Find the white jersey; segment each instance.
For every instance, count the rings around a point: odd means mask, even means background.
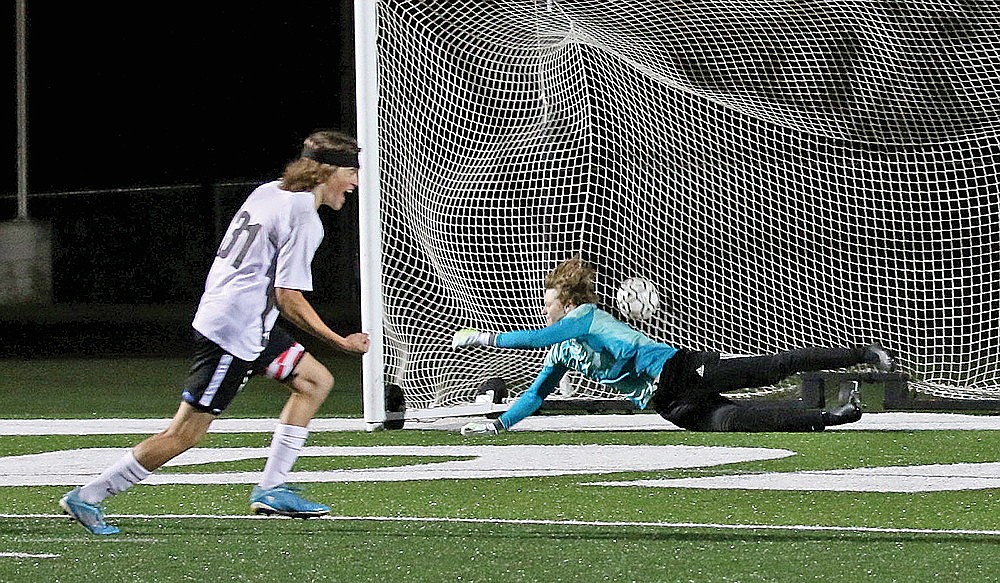
[[[252,361],[262,352],[278,315],[274,287],[312,291],[311,261],[325,233],[315,206],[315,198],[312,192],[289,192],[280,189],[280,180],[260,185],[250,194],[231,222],[207,277],[206,286],[193,322],[196,330],[228,352],[243,360]]]

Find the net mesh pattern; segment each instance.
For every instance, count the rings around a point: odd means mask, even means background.
[[[617,283],[636,274],[655,281],[664,303],[652,320],[632,323],[655,339],[680,347],[737,355],[758,354],[805,346],[843,346],[877,341],[889,348],[920,389],[942,397],[999,399],[1000,229],[997,186],[1000,118],[1000,12],[995,2],[875,2],[510,0],[431,2],[398,0],[378,3],[378,42],[386,381],[403,387],[410,408],[467,403],[481,381],[504,376],[515,395],[531,384],[545,351],[449,348],[450,336],[459,326],[498,331],[542,326],[543,277],[562,260],[578,252],[598,268],[597,291],[610,312]],[[595,384],[573,376],[567,392],[594,397],[611,397]]]

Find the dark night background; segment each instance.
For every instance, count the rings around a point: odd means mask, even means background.
[[[341,127],[352,131],[355,125],[353,5],[352,1],[269,3],[259,6],[229,2],[153,5],[137,3],[69,3],[58,6],[28,0],[29,189],[36,192],[269,178],[292,156],[302,135],[321,127]],[[15,191],[14,6],[11,2],[3,17],[8,75],[4,75],[6,151],[2,191]]]
[[[101,349],[101,323],[113,313],[132,312],[125,320],[168,318],[163,327],[184,334],[203,287],[204,278],[222,232],[235,209],[255,184],[278,177],[285,164],[296,156],[303,137],[317,128],[336,128],[355,132],[354,38],[352,1],[247,4],[231,2],[151,4],[110,2],[53,4],[27,1],[29,158],[29,216],[52,226],[53,306],[43,314],[6,310],[5,352],[22,353],[33,337],[48,336],[48,352],[145,350],[126,338],[115,348],[116,326],[109,326]],[[315,290],[309,297],[334,328],[347,333],[357,328],[357,196],[353,195],[339,214],[320,209],[327,236],[314,261]],[[15,5],[9,2],[0,19],[5,31],[2,130],[4,163],[0,169],[0,221],[16,217]],[[83,343],[65,331],[67,313],[89,330],[91,341]],[[155,346],[161,335],[145,330]],[[37,333],[43,322],[51,322],[51,329]]]

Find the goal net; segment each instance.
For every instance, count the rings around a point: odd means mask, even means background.
[[[842,346],[879,341],[889,348],[921,391],[952,398],[1000,398],[1000,221],[998,215],[1000,13],[994,1],[879,2],[691,1],[511,0],[443,1],[392,0],[377,3],[378,107],[385,383],[401,386],[410,410],[469,403],[481,382],[494,376],[506,379],[514,395],[527,388],[541,365],[544,351],[450,348],[451,333],[462,326],[494,331],[540,327],[544,274],[576,252],[598,267],[598,292],[609,311],[618,282],[636,274],[656,282],[664,304],[650,321],[632,323],[654,338],[681,347],[748,356],[804,346]],[[573,376],[563,393],[597,398],[610,397],[601,387]]]

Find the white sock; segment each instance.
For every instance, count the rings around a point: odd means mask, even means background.
[[[107,469],[97,478],[81,488],[80,493],[81,500],[89,504],[99,504],[108,497],[119,493],[144,480],[152,473],[137,462],[131,450]]]
[[[292,425],[278,424],[274,432],[269,455],[263,473],[259,486],[263,489],[270,489],[286,482],[286,477],[301,452],[309,432],[307,428]]]

